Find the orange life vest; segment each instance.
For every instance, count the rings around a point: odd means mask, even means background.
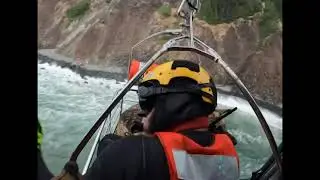
[[[239,179],[239,159],[235,148],[232,142],[228,136],[224,134],[213,134],[214,139],[214,143],[208,147],[204,147],[198,144],[191,139],[181,134],[174,132],[156,132],[155,134],[159,139],[164,149],[167,159],[169,170],[170,176],[170,180],[186,179],[191,180],[232,180]],[[204,124],[203,118],[201,118],[197,121]],[[194,125],[199,127],[199,122],[198,125]],[[187,126],[190,128],[190,125]]]
[[[139,61],[135,59],[131,60],[131,62],[129,68],[128,79],[130,80],[144,65],[144,63]],[[157,66],[159,65],[155,64],[152,64],[145,73],[145,74],[152,70],[153,69]]]

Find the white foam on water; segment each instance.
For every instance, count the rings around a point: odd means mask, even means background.
[[[245,100],[241,98],[233,96],[221,94],[222,93],[218,94],[218,102],[220,106],[236,107],[240,110],[249,114],[256,116],[255,113],[249,103]],[[282,130],[282,117],[281,117],[267,109],[260,107],[260,109],[268,124],[268,125]]]

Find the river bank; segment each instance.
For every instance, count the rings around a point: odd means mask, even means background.
[[[38,50],[38,59],[39,63],[43,63],[54,64],[64,68],[68,68],[77,73],[83,77],[87,76],[92,77],[97,77],[101,78],[114,79],[118,81],[124,81],[127,77],[127,76],[124,72],[127,70],[125,68],[113,67],[106,67],[88,64],[77,65],[73,59],[61,55],[54,52],[56,50],[52,49],[40,49],[42,50]]]

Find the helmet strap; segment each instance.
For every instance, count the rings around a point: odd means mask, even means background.
[[[138,88],[138,92],[139,96],[143,98],[147,98],[151,96],[164,94],[171,93],[189,93],[198,94],[207,98],[211,100],[212,101],[214,101],[214,97],[210,94],[202,91],[201,89],[207,87],[211,87],[212,89],[212,84],[210,83],[204,83],[206,84],[191,85],[180,88],[167,87],[163,86],[157,87],[148,87],[142,86]]]

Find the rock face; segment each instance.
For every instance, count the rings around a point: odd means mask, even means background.
[[[252,20],[245,20],[241,19],[229,24],[223,24],[212,27],[205,25],[200,25],[204,22],[196,22],[201,24],[197,27],[195,33],[209,45],[217,50],[217,51],[224,60],[235,72],[247,87],[257,98],[278,104],[282,102],[282,32],[278,32],[270,36],[261,43],[259,37],[259,28],[257,20],[255,16]],[[202,61],[205,67],[213,74],[216,81],[219,84],[231,85],[232,82],[221,68],[217,66],[213,66],[211,62],[202,57]]]
[[[120,119],[115,131],[116,134],[121,136],[125,136],[126,132],[130,132],[130,128],[132,127],[134,121],[137,121],[141,122],[142,120],[142,118],[138,116],[138,112],[140,111],[140,108],[138,104],[134,105],[127,110],[122,113],[120,117]],[[216,111],[212,113],[209,117],[209,122],[211,122],[216,118],[214,117],[218,117],[223,110],[216,110]],[[224,125],[223,119],[219,124],[222,125]]]
[[[80,1],[78,0],[40,0],[38,3],[38,44],[39,48],[56,48],[58,53],[74,58],[79,58],[92,64],[107,68],[118,67],[126,67],[128,63],[128,58],[132,45],[151,34],[169,28],[177,28],[180,21],[174,15],[175,9],[171,10],[172,15],[167,17],[162,17],[156,10],[164,3],[176,4],[172,7],[177,7],[177,1],[169,0],[154,0],[150,1],[132,0],[91,0],[90,9],[81,19],[70,22],[66,16],[66,10]],[[194,24],[194,32],[197,37],[215,49],[237,74],[250,91],[255,97],[273,104],[282,104],[282,31],[278,31],[262,41],[259,32],[259,13],[249,18],[245,19],[240,18],[230,23],[226,24],[210,25],[201,20],[195,19]],[[228,85],[232,82],[221,67],[215,66],[212,62],[205,58],[188,53],[170,53],[163,56],[162,59],[166,58],[179,59],[190,59],[196,62],[200,60],[202,65],[213,75],[217,84]],[[152,41],[148,41],[134,52],[134,58],[138,58],[144,61],[160,48],[167,38],[159,38]]]
[[[115,133],[119,135],[124,136],[126,132],[130,132],[130,128],[133,124],[134,121],[138,121],[141,122],[142,120],[142,118],[138,116],[138,112],[140,111],[140,108],[138,104],[136,104],[125,111],[121,114],[119,122],[116,128]]]

